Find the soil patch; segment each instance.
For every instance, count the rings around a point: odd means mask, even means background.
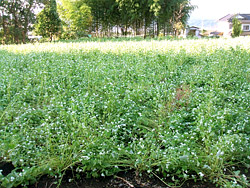
[[[131,170],[129,171],[121,172],[114,176],[102,178],[86,178],[82,173],[77,180],[76,176],[72,170],[66,172],[60,184],[59,188],[168,188],[168,186],[155,176],[150,176],[145,173],[139,175],[136,171]],[[54,188],[58,187],[59,179],[54,178],[44,175],[34,184],[27,187],[29,188]],[[180,188],[215,188],[216,186],[210,182],[200,181],[195,182],[190,180],[184,183]],[[14,168],[13,163],[5,162],[0,162],[0,170],[2,170],[2,174],[5,176],[9,174]],[[250,177],[250,171],[246,172],[247,168],[239,168],[240,171]],[[164,180],[167,184],[172,183],[171,179],[166,179],[168,180]],[[18,186],[18,188],[22,188],[22,186]],[[171,187],[174,188],[174,186]]]
[[[69,172],[67,173],[63,179],[61,183],[60,188],[167,188],[169,187],[162,182],[162,181],[155,177],[150,177],[146,174],[142,174],[140,177],[135,171],[128,171],[126,172],[122,172],[117,174],[116,176],[103,178],[86,178],[83,176],[78,180],[73,180],[69,183],[69,179],[73,179]],[[37,183],[28,187],[29,188],[56,188],[58,184],[54,184],[56,181],[56,179],[50,178],[47,176],[43,176]],[[197,181],[199,182],[189,181],[188,181],[181,187],[186,188],[213,188],[217,187],[213,184],[206,182]]]
[[[10,173],[11,173],[11,171],[15,169],[15,168],[12,163],[8,162],[0,162],[0,170],[2,170],[2,175],[6,176],[7,175]]]

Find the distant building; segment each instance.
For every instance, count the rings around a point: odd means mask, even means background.
[[[218,20],[218,30],[222,32],[223,32],[223,36],[227,37],[232,35],[233,24],[232,23],[233,18],[235,17],[241,22],[242,26],[242,32],[241,36],[246,36],[250,35],[250,14],[229,14]]]
[[[187,28],[186,29],[186,36],[194,36],[200,38],[201,37],[200,34],[200,28],[198,27],[192,26]]]

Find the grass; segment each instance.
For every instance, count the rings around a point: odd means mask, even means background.
[[[0,174],[0,180],[3,187],[11,187],[33,183],[40,177],[45,174],[61,178],[66,170],[74,167],[77,173],[84,173],[89,177],[109,176],[128,169],[134,169],[139,172],[144,171],[163,178],[171,178],[177,184],[188,179],[204,179],[225,187],[249,187],[249,180],[244,173],[236,169],[243,167],[249,170],[250,160],[250,143],[249,139],[250,129],[250,38],[229,39],[165,41],[97,41],[69,42],[0,46],[0,161],[12,162],[15,168],[10,174],[4,176]]]

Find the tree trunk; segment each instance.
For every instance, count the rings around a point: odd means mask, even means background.
[[[18,18],[16,14],[16,12],[14,12],[14,40],[17,45],[19,42],[19,29]]]
[[[24,27],[22,33],[22,41],[25,45],[26,41],[26,36],[28,32],[28,21],[25,21]],[[27,19],[26,17],[25,19]]]
[[[172,23],[172,29],[171,27],[172,31],[172,35],[174,35],[174,31],[175,17],[175,10],[173,10],[173,16],[172,21],[171,25]]]
[[[26,42],[26,34],[24,30],[22,33],[22,41],[24,45]]]
[[[160,31],[160,26],[159,19],[157,19],[157,37],[159,37]]]
[[[53,38],[53,34],[51,32],[50,34],[50,42],[52,42]]]
[[[152,37],[156,36],[155,35],[155,22],[153,20],[153,36]]]
[[[136,36],[139,35],[138,30],[138,20],[136,20],[136,26],[135,30],[136,32]]]
[[[3,10],[2,12],[2,20],[3,34],[3,43],[6,43],[7,42],[7,38],[8,34],[6,24],[5,26],[6,22],[5,16]]]
[[[98,20],[96,20],[96,37],[99,37],[99,31],[98,24]]]
[[[125,36],[127,36],[127,29],[128,27],[126,22],[125,29]]]
[[[109,23],[108,26],[107,30],[108,34],[108,37],[111,37],[111,31]]]
[[[32,3],[31,1],[28,10],[27,8],[27,13],[23,16],[25,16],[24,28],[22,34],[23,34],[22,38],[24,45],[26,42],[26,36],[28,32],[28,28],[29,18],[28,14],[29,15],[33,4]]]
[[[162,35],[166,36],[166,22],[164,22],[164,34]]]
[[[147,32],[146,17],[145,19],[144,28],[144,40],[146,38]]]

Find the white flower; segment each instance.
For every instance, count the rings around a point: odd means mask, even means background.
[[[197,173],[201,176],[199,177],[203,177],[205,175],[201,172]]]
[[[207,165],[204,165],[203,168],[211,169],[211,167]]]
[[[221,156],[225,153],[223,151],[219,150],[216,155],[218,158],[221,154]]]

